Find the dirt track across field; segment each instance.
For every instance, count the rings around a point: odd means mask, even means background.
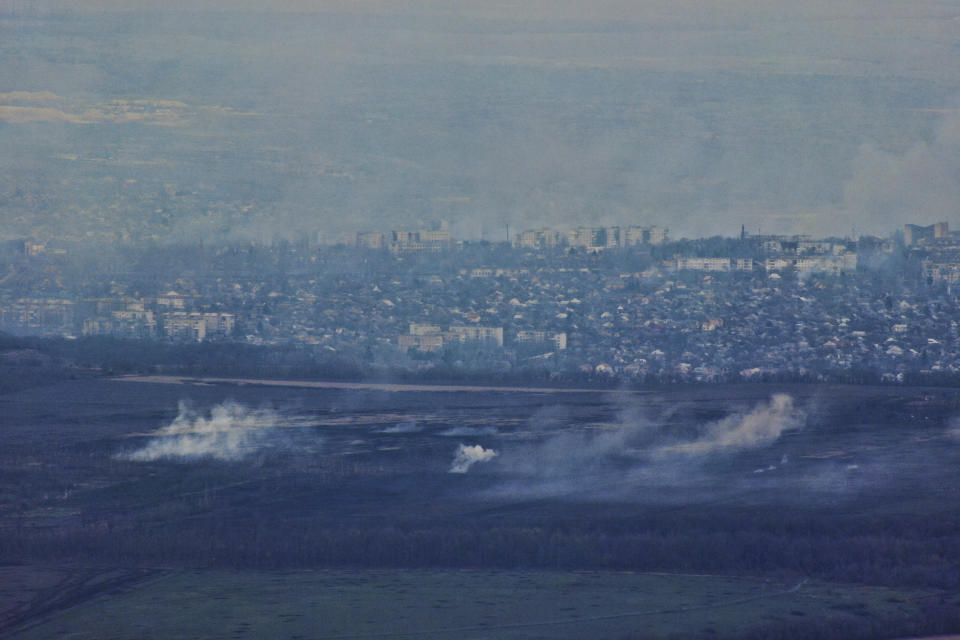
[[[166,571],[149,569],[72,569],[66,571],[64,578],[55,584],[39,588],[32,598],[0,612],[0,638],[7,637],[36,625],[45,620],[51,615],[74,607],[101,595],[118,592],[166,574]],[[18,571],[17,567],[8,567],[3,570],[8,573]]]

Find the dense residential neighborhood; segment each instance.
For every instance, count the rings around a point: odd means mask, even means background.
[[[425,231],[362,232],[355,246],[324,246],[303,242],[212,247],[179,245],[130,246],[95,252],[73,246],[49,247],[32,239],[8,241],[4,247],[5,276],[0,279],[0,330],[17,335],[63,336],[72,339],[98,335],[172,343],[214,342],[290,346],[322,360],[333,355],[362,369],[373,367],[416,372],[441,367],[469,372],[612,377],[645,381],[719,381],[765,379],[856,379],[899,382],[916,375],[948,377],[960,374],[960,310],[954,286],[960,271],[960,243],[944,223],[927,227],[908,225],[893,238],[815,239],[799,236],[754,236],[742,231],[739,237],[671,240],[664,229],[642,227],[523,231],[510,243],[453,241],[444,224]]]

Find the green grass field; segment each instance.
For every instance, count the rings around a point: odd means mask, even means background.
[[[279,573],[202,571],[174,573],[120,593],[105,594],[55,615],[16,635],[16,639],[183,638],[303,639],[423,637],[457,640],[473,638],[617,638],[722,637],[741,636],[760,627],[790,627],[808,619],[842,621],[895,619],[915,615],[913,602],[924,593],[807,582],[796,588],[797,582],[706,576],[611,573],[432,571],[318,571]]]

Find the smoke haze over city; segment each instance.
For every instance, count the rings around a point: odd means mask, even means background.
[[[445,219],[457,238],[499,240],[523,226],[650,225],[669,227],[674,237],[738,234],[741,223],[752,233],[888,234],[907,221],[926,224],[953,219],[957,193],[960,56],[956,43],[960,8],[937,2],[758,3],[624,2],[441,3],[435,2],[175,2],[162,4],[86,0],[82,2],[7,2],[0,6],[0,147],[0,162],[9,178],[0,195],[5,234],[109,241],[267,241],[320,232],[327,243],[350,240],[356,231],[403,228]]]

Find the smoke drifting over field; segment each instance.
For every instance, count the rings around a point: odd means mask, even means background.
[[[384,428],[381,432],[385,434],[394,434],[417,433],[422,431],[424,427],[413,421],[402,421],[392,426]]]
[[[793,398],[786,394],[777,394],[751,408],[736,411],[721,419],[699,424],[678,424],[670,421],[670,416],[647,417],[638,407],[630,405],[622,407],[616,423],[589,429],[566,430],[550,436],[557,428],[558,417],[548,412],[532,420],[531,426],[542,434],[532,443],[526,443],[504,450],[491,470],[510,478],[500,490],[529,495],[580,495],[587,494],[613,497],[645,488],[683,487],[713,482],[708,466],[727,463],[738,455],[757,456],[778,441],[783,434],[801,427],[806,419],[805,412],[795,406]],[[772,461],[785,465],[785,453],[772,454]],[[752,475],[753,465],[741,475]]]
[[[691,442],[683,443],[663,448],[662,452],[676,452],[697,455],[720,451],[727,451],[760,447],[775,441],[787,430],[798,428],[802,423],[804,413],[794,408],[792,397],[786,394],[775,394],[768,403],[761,404],[744,414],[734,414],[710,425],[702,436]]]
[[[208,418],[199,414],[184,402],[180,402],[178,414],[171,424],[158,430],[153,434],[155,438],[143,448],[130,453],[120,454],[120,458],[137,461],[152,461],[160,459],[189,460],[205,458],[230,461],[242,459],[264,448],[277,445],[285,441],[277,435],[276,428],[286,425],[278,413],[270,409],[250,409],[232,401],[227,401],[213,407]]]
[[[912,418],[908,411],[896,418],[881,406],[867,415],[861,409],[839,416],[818,397],[799,399],[783,392],[761,397],[752,391],[740,395],[703,397],[614,393],[600,402],[519,405],[494,415],[465,421],[461,410],[452,413],[390,412],[386,426],[375,408],[351,394],[350,405],[363,406],[363,412],[342,411],[343,398],[335,398],[338,409],[308,408],[295,401],[282,409],[262,408],[213,397],[193,408],[182,402],[176,416],[128,446],[117,458],[136,462],[169,461],[196,464],[223,461],[257,466],[276,463],[283,470],[322,469],[332,473],[422,473],[441,490],[484,499],[539,499],[686,504],[731,499],[803,503],[813,496],[856,497],[906,486],[937,485],[941,470],[953,467],[960,453],[960,420],[945,413],[935,421],[923,421],[925,431],[885,429],[883,425]],[[452,474],[442,481],[436,474]]]
[[[952,438],[956,440],[960,441],[960,416],[955,416],[949,420],[947,430],[947,435]]]

